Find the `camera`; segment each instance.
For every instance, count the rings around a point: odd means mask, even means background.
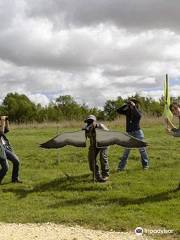
[[[125,103],[122,107],[123,110],[125,111],[130,108],[130,103]]]

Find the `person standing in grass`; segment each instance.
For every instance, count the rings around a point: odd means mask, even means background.
[[[178,128],[174,127],[174,126],[168,119],[167,117],[166,122],[167,123],[166,128],[168,132],[169,133],[175,137],[180,137],[180,104],[176,103],[178,102],[172,102],[174,103],[170,104],[170,107],[169,107],[173,115],[179,119],[179,126]]]
[[[102,123],[98,123],[95,116],[93,115],[89,115],[85,120],[86,126],[82,129],[86,130],[86,135],[90,140],[90,144],[89,148],[88,157],[89,165],[90,169],[93,173],[97,182],[104,182],[108,179],[109,175],[109,171],[108,152],[108,147],[98,148],[96,146],[96,134],[95,130],[96,128],[106,130],[108,131],[107,127],[103,124]],[[100,156],[100,160],[101,170],[101,174],[99,167],[97,163],[97,157],[98,153]]]
[[[174,103],[170,104],[170,107],[169,107],[173,115],[179,119],[179,126],[178,128],[174,127],[174,126],[168,119],[167,117],[166,122],[167,123],[166,128],[169,134],[173,135],[175,137],[180,137],[180,104],[176,102],[172,102]],[[179,182],[178,189],[180,189],[180,184]]]
[[[14,152],[5,134],[8,132],[9,132],[9,121],[7,116],[1,116],[0,119],[0,148],[1,152],[0,157],[0,164],[2,168],[1,167],[0,174],[0,183],[1,183],[9,168],[7,159],[11,161],[13,163],[12,178],[13,179],[11,179],[13,183],[22,183],[22,181],[20,181],[18,177],[19,171],[19,160],[15,153]]]
[[[122,114],[126,116],[126,130],[128,134],[140,140],[143,140],[144,138],[144,134],[140,127],[140,122],[142,115],[142,114],[139,109],[139,102],[134,98],[132,98],[125,104],[119,108],[117,109],[117,113]],[[130,153],[131,149],[127,148],[126,150],[125,148],[123,155],[120,159],[118,166],[118,171],[122,171],[124,170],[127,163],[128,157]],[[145,147],[141,148],[139,150],[141,157],[141,161],[143,169],[148,169],[149,167],[149,160],[147,152]]]

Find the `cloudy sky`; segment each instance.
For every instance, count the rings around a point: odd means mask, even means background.
[[[32,101],[45,105],[60,95],[71,94],[78,103],[85,103],[91,106],[102,106],[107,99],[114,99],[118,96],[125,97],[138,93],[143,96],[149,96],[159,99],[162,95],[162,89],[165,73],[169,74],[172,96],[180,96],[180,29],[179,18],[180,0],[174,0],[61,0],[0,0],[0,102],[10,92],[25,93]]]

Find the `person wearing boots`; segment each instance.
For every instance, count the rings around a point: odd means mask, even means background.
[[[84,128],[86,131],[86,135],[90,140],[90,144],[89,148],[88,157],[89,165],[90,169],[93,173],[97,182],[104,182],[108,179],[109,175],[109,171],[108,152],[108,147],[98,148],[96,146],[96,134],[95,129],[102,129],[108,131],[107,127],[103,124],[102,123],[98,123],[95,116],[93,115],[89,115],[85,120],[86,125]],[[97,157],[98,153],[100,157],[100,169],[97,163]],[[101,169],[101,173],[100,171]]]

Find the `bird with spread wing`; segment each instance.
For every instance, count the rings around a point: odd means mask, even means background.
[[[137,148],[146,147],[147,143],[131,136],[126,133],[124,133],[116,131],[107,131],[99,129],[96,129],[96,146],[98,147],[102,147],[106,146],[115,145],[115,144],[126,148]],[[87,130],[83,130],[72,132],[67,132],[60,134],[56,136],[44,143],[40,144],[40,147],[49,149],[52,148],[61,148],[66,146],[69,145],[77,147],[86,147],[86,143],[87,137],[86,138],[87,131],[91,132],[90,128]]]
[[[96,122],[96,117],[93,115],[89,115],[85,121],[86,125],[81,131],[70,132],[66,132],[58,135],[46,142],[41,144],[40,147],[49,149],[54,148],[61,148],[69,145],[77,147],[86,147],[86,142],[88,138],[90,141],[90,145],[88,155],[89,165],[90,169],[93,173],[93,179],[95,182],[95,179],[100,182],[104,182],[108,178],[109,174],[109,168],[107,152],[107,147],[111,145],[118,145],[127,148],[141,148],[147,146],[147,143],[131,136],[126,133],[115,131],[110,131],[102,124]],[[99,152],[100,156],[101,170],[102,177],[100,174],[100,170],[96,158]]]

